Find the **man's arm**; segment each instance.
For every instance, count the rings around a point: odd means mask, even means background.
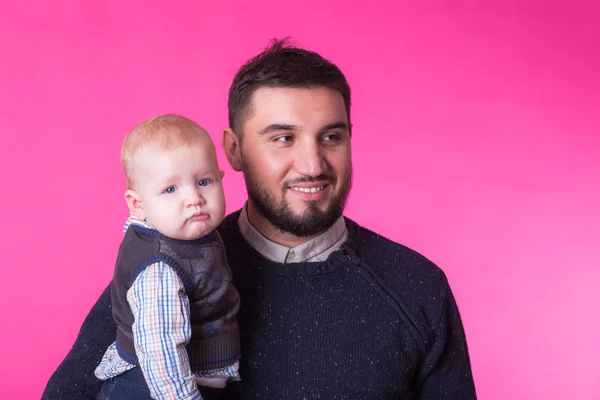
[[[417,394],[419,399],[448,399],[467,400],[476,399],[476,394],[463,324],[453,295],[448,286],[445,296],[445,304],[440,317],[437,329],[437,336],[434,344],[426,359],[420,375],[420,383]]]
[[[116,326],[112,317],[109,286],[102,294],[84,321],[77,338],[73,346],[63,361],[49,380],[42,396],[42,400],[94,400],[103,383],[94,376],[94,370],[101,360],[108,346],[115,340]]]

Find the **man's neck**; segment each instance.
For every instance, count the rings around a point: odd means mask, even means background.
[[[263,216],[259,212],[251,201],[248,201],[246,205],[246,210],[249,223],[262,235],[269,240],[275,243],[292,248],[300,245],[309,241],[318,235],[307,237],[300,237],[287,232],[283,232],[273,225]]]

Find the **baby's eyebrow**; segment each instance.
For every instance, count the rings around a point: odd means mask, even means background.
[[[177,181],[181,178],[177,175],[170,175],[163,179],[161,179],[161,182],[164,182],[164,184],[169,184]]]
[[[218,171],[218,167],[211,166],[210,168],[203,169],[196,172],[195,174],[196,176],[213,175],[217,175],[219,170]]]

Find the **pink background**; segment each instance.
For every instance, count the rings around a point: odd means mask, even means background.
[[[600,7],[596,1],[306,1],[288,4],[279,0],[255,2],[237,1],[91,1],[46,1],[4,2],[0,14],[0,160],[2,168],[0,251],[3,266],[0,284],[0,399],[38,399],[48,378],[71,346],[85,316],[110,279],[126,211],[118,149],[125,133],[138,121],[163,112],[180,112],[201,122],[218,142],[226,123],[226,96],[231,79],[241,63],[261,50],[271,37],[293,36],[298,44],[317,51],[341,66],[353,88],[355,186],[347,214],[364,225],[424,253],[445,270],[454,289],[466,327],[478,393],[481,399],[600,399],[600,212],[600,148],[598,107],[600,103]],[[231,170],[219,150],[225,171],[228,212],[240,208],[245,198],[242,177]]]

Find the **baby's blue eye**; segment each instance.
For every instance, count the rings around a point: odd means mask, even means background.
[[[202,186],[207,186],[210,182],[210,180],[208,179],[203,179],[199,181],[199,185]]]
[[[172,187],[168,187],[167,190],[166,188],[164,192],[170,194],[175,192],[175,187],[171,186]]]

